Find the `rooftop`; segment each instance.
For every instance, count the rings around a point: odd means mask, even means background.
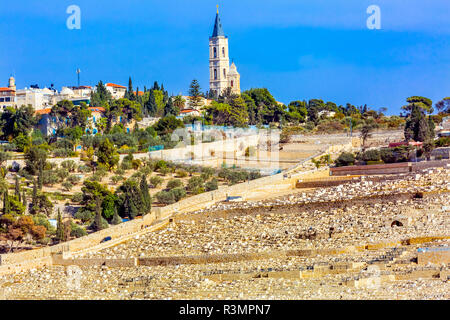
[[[225,36],[220,19],[218,10],[216,16],[215,21],[214,28],[212,36],[214,39],[214,37]]]
[[[126,89],[126,87],[124,86],[119,85],[111,83],[107,83],[106,86],[109,87],[122,88]]]

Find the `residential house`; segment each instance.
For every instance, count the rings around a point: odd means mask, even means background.
[[[106,88],[111,94],[114,99],[118,99],[123,98],[127,90],[127,87],[111,83],[107,83],[106,86]]]

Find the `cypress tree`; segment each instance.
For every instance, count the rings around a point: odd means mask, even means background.
[[[115,225],[122,223],[122,220],[120,216],[118,214],[116,206],[114,209],[114,213],[113,217],[111,221],[112,224]]]
[[[97,199],[96,204],[96,210],[95,208],[96,214],[92,227],[95,231],[99,231],[108,227],[108,223],[107,222],[102,216],[102,201],[99,199]]]
[[[25,189],[23,189],[22,197],[22,201],[23,205],[25,208],[25,210],[27,210],[28,204],[27,200],[26,195]]]
[[[153,116],[156,114],[157,110],[157,106],[156,101],[153,90],[150,90],[149,97],[148,101],[146,102],[144,106],[146,111],[147,111],[148,115]]]
[[[133,89],[132,80],[130,76],[129,78],[129,82],[127,91],[124,97],[125,98],[133,101],[136,100],[136,95],[134,93]]]
[[[56,239],[59,241],[63,241],[64,237],[64,226],[62,220],[60,209],[58,208],[57,222]]]
[[[168,102],[167,103],[164,108],[164,116],[171,115],[177,116],[180,112],[179,108],[176,106],[175,106],[172,98],[169,98]]]
[[[21,198],[20,185],[19,179],[17,175],[15,177],[15,195],[18,199],[19,202],[21,202]]]
[[[137,87],[136,90],[136,95],[135,93],[136,100],[139,104],[140,102],[139,91],[139,87]]]
[[[8,193],[7,189],[4,193],[3,202],[3,214],[8,214],[10,211],[10,206]]]
[[[43,182],[43,170],[42,165],[39,169],[38,178],[38,182],[37,180],[38,185],[38,189],[41,190],[42,190]]]
[[[144,215],[150,212],[151,208],[151,198],[147,181],[145,175],[143,175],[141,179],[140,185],[140,189],[142,200],[141,200],[143,208],[143,215]]]
[[[32,200],[32,209],[37,206],[37,183],[35,178],[34,181],[33,185]]]

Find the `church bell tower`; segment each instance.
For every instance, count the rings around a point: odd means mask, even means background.
[[[210,92],[213,92],[216,96],[221,94],[228,86],[229,59],[228,50],[228,39],[225,35],[222,26],[219,15],[219,10],[217,10],[214,27],[212,35],[209,39],[209,51],[210,85]]]

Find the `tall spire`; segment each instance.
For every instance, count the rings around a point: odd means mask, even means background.
[[[225,36],[220,19],[219,15],[218,4],[217,7],[217,11],[214,28],[213,32],[212,37]]]

